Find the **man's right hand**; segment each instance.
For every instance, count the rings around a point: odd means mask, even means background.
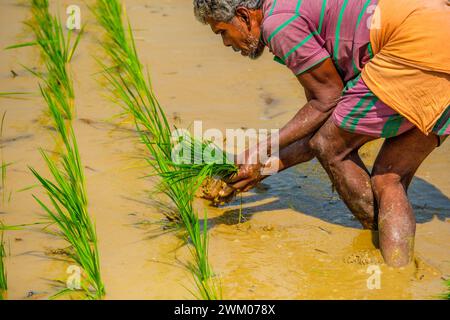
[[[246,150],[242,155],[242,160],[243,164],[239,165],[238,172],[232,176],[230,180],[225,182],[216,179],[212,184],[211,182],[207,193],[204,193],[203,197],[212,201],[216,204],[221,204],[230,200],[238,193],[248,191],[257,185],[265,177],[261,174],[263,165],[258,162],[255,164],[249,164],[252,163],[251,159],[258,159],[256,149],[252,150]]]

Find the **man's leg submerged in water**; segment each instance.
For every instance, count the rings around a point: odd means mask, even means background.
[[[413,129],[397,137],[386,140],[378,156],[371,176],[358,155],[359,148],[374,137],[351,133],[338,128],[330,118],[328,121],[311,140],[311,147],[333,182],[342,199],[364,227],[374,229],[379,228],[380,249],[387,264],[398,267],[408,264],[412,260],[413,256],[415,229],[415,220],[412,208],[407,197],[407,189],[417,169],[423,161],[437,146],[436,136],[432,134],[426,136],[417,129]]]
[[[392,266],[399,267],[407,264],[413,260],[415,230],[416,224],[412,207],[407,196],[408,187],[418,168],[425,159],[437,146],[437,136],[433,134],[425,135],[416,128],[396,137],[387,139],[384,143],[375,162],[371,179],[375,197],[379,207],[379,213],[378,220],[380,249],[386,263]]]

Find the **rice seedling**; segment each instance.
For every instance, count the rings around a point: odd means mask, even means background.
[[[7,255],[6,253],[4,237],[4,231],[9,230],[19,230],[23,227],[29,225],[5,226],[1,220],[0,222],[0,300],[4,300],[7,298],[8,284],[7,274],[6,270],[5,259]]]
[[[51,207],[45,204],[38,198],[34,197],[41,206],[47,213],[52,221],[58,226],[59,230],[58,235],[70,244],[71,248],[69,256],[84,270],[85,282],[81,285],[88,298],[97,299],[102,298],[105,292],[100,273],[100,262],[98,253],[97,238],[95,228],[88,214],[87,207],[86,193],[84,179],[76,140],[66,142],[67,154],[63,155],[61,162],[64,168],[59,168],[57,163],[49,158],[42,150],[41,152],[54,180],[52,181],[42,176],[35,169],[30,169],[46,191],[52,205]],[[72,290],[68,289],[62,292],[67,293]]]
[[[0,188],[2,195],[2,203],[4,204],[6,200],[7,192],[6,186],[7,174],[7,168],[12,165],[12,163],[8,163],[4,160],[3,147],[0,147],[0,157],[1,161],[0,168]],[[4,123],[6,115],[6,112],[4,112],[0,122],[0,141],[2,140],[4,127]],[[12,193],[10,191],[9,198],[10,198]]]
[[[446,281],[447,286],[448,290],[447,288],[447,292],[448,293],[444,294],[444,299],[449,300],[450,300],[450,279]]]
[[[68,65],[80,39],[80,33],[72,44],[69,31],[67,38],[64,34],[62,26],[58,19],[50,14],[47,0],[32,0],[32,11],[35,23],[34,30],[36,41],[44,58],[44,62],[46,69],[45,75],[36,74],[41,80],[40,91],[47,105],[57,133],[63,144],[63,149],[60,160],[53,160],[41,149],[42,156],[50,172],[51,179],[46,178],[34,169],[30,169],[46,192],[50,203],[46,204],[38,198],[33,196],[59,230],[56,234],[70,244],[69,257],[83,269],[83,280],[80,287],[88,299],[101,299],[106,292],[101,278],[96,231],[88,212],[88,205],[84,174],[76,138],[71,121],[73,114],[73,100],[74,96],[71,77]],[[61,290],[55,297],[62,294],[71,293],[72,289]]]
[[[11,164],[9,164],[5,162],[3,154],[3,149],[1,146],[0,153],[1,162],[0,179],[0,189],[2,192],[2,203],[4,204],[5,200],[6,190],[6,184],[7,166]],[[6,112],[4,112],[0,123],[0,142],[2,138],[3,137],[4,121],[6,116]]]
[[[0,98],[12,98],[13,96],[27,94],[24,92],[0,92]]]
[[[3,232],[6,228],[0,220],[0,300],[6,299],[7,285],[7,280],[6,269],[4,261],[5,256],[6,256],[5,252],[4,241],[4,232]],[[6,185],[6,171],[8,164],[4,162],[3,155],[3,149],[1,149],[1,172],[0,170],[1,178],[1,186],[0,190],[2,194],[2,202],[5,203]],[[0,128],[0,140],[3,135],[3,131],[4,121],[6,115],[6,111],[2,117]]]
[[[6,298],[7,286],[7,279],[6,270],[4,262],[5,254],[3,226],[4,226],[2,221],[0,221],[0,300],[4,300]],[[3,204],[5,200],[6,186],[6,169],[9,164],[4,162],[3,153],[3,149],[1,149],[1,162],[2,160],[1,167],[1,186],[0,190],[2,194],[2,198]],[[0,140],[3,135],[4,122],[6,114],[5,111],[1,119],[0,130]]]
[[[6,299],[7,285],[7,280],[6,269],[4,261],[5,256],[6,256],[5,252],[3,226],[4,226],[2,221],[0,221],[0,300]],[[1,162],[2,160],[0,173],[1,175],[1,186],[0,190],[2,194],[2,198],[3,204],[5,200],[6,186],[6,169],[9,164],[5,163],[3,156],[3,149],[0,150]],[[6,116],[6,112],[4,112],[1,120],[0,127],[0,140],[3,135],[4,121]]]
[[[6,299],[6,293],[8,288],[7,281],[6,267],[5,266],[4,259],[6,256],[4,238],[3,231],[0,231],[0,300],[2,300]]]
[[[120,68],[123,62],[123,58],[126,58],[130,50],[122,20],[122,7],[120,1],[115,0],[111,1],[96,1],[95,7],[90,8],[96,17],[98,22],[105,31],[107,39],[102,45],[108,56],[114,63],[113,67]]]
[[[2,203],[4,204],[6,201],[7,191],[6,187],[7,187],[6,183],[7,177],[7,167],[11,165],[11,163],[7,163],[2,159],[0,174],[0,189],[2,192]],[[11,192],[10,195],[11,197]]]
[[[141,140],[148,152],[148,163],[155,173],[161,177],[161,184],[160,188],[176,206],[179,214],[179,219],[184,227],[191,244],[190,248],[193,260],[189,267],[193,275],[201,298],[206,299],[217,299],[221,297],[220,289],[208,260],[208,248],[207,217],[206,213],[201,227],[198,216],[193,207],[193,202],[196,190],[207,177],[216,176],[227,177],[236,172],[236,166],[228,164],[207,163],[196,158],[194,153],[189,154],[190,164],[181,164],[172,160],[172,152],[175,147],[170,126],[166,116],[153,91],[149,75],[144,75],[143,69],[138,56],[132,30],[129,22],[126,30],[122,18],[122,7],[119,0],[97,0],[96,6],[93,11],[100,25],[106,30],[106,41],[103,46],[113,65],[109,67],[100,62],[106,77],[117,100],[121,105],[133,118]],[[211,144],[192,139],[185,143],[189,143],[193,150],[198,150],[193,147],[200,147],[202,151]],[[223,152],[222,157],[226,157],[222,150],[217,152]]]

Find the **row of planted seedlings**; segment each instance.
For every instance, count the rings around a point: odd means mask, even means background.
[[[56,133],[55,138],[62,146],[62,150],[55,161],[41,149],[41,153],[50,174],[49,179],[31,167],[30,169],[45,191],[48,198],[47,202],[35,196],[33,196],[46,213],[53,228],[48,228],[52,234],[56,235],[67,242],[69,246],[65,251],[70,259],[70,263],[74,263],[80,267],[82,276],[79,287],[64,288],[51,298],[77,292],[89,299],[99,299],[104,296],[105,291],[100,272],[100,263],[97,242],[96,228],[88,212],[88,204],[84,172],[72,123],[75,111],[73,83],[70,68],[70,62],[81,38],[82,31],[77,34],[70,31],[66,34],[58,17],[51,14],[48,0],[31,0],[31,6],[32,18],[27,23],[34,33],[35,40],[32,42],[9,47],[14,48],[26,46],[37,46],[40,50],[45,70],[42,73],[27,69],[40,79],[39,90],[47,105],[51,121]]]
[[[186,232],[186,237],[193,260],[188,267],[193,275],[198,292],[193,294],[198,298],[211,300],[221,298],[221,289],[219,280],[214,274],[208,259],[207,214],[205,210],[203,226],[193,205],[195,194],[200,185],[209,177],[227,178],[236,172],[236,166],[231,162],[223,151],[216,148],[209,142],[199,141],[186,136],[178,141],[172,140],[172,131],[164,111],[157,99],[152,88],[150,77],[144,70],[138,55],[131,26],[124,12],[124,8],[119,0],[97,0],[95,6],[92,10],[105,33],[105,38],[101,43],[110,61],[109,65],[99,62],[116,100],[133,119],[141,140],[147,151],[147,160],[153,172],[160,177],[160,190],[167,195],[177,209],[177,219]],[[213,152],[220,152],[222,161],[211,162],[205,161],[202,156],[203,152],[207,148]],[[176,146],[181,150],[191,150],[191,152],[179,155],[184,161],[175,161],[172,156]],[[200,150],[199,154],[194,152]]]

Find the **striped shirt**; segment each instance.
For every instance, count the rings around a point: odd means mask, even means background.
[[[308,70],[328,58],[332,58],[335,66],[345,83],[359,75],[363,67],[371,59],[370,34],[370,20],[378,0],[263,0],[262,39],[275,56],[275,60],[286,65],[294,74],[298,75]]]

